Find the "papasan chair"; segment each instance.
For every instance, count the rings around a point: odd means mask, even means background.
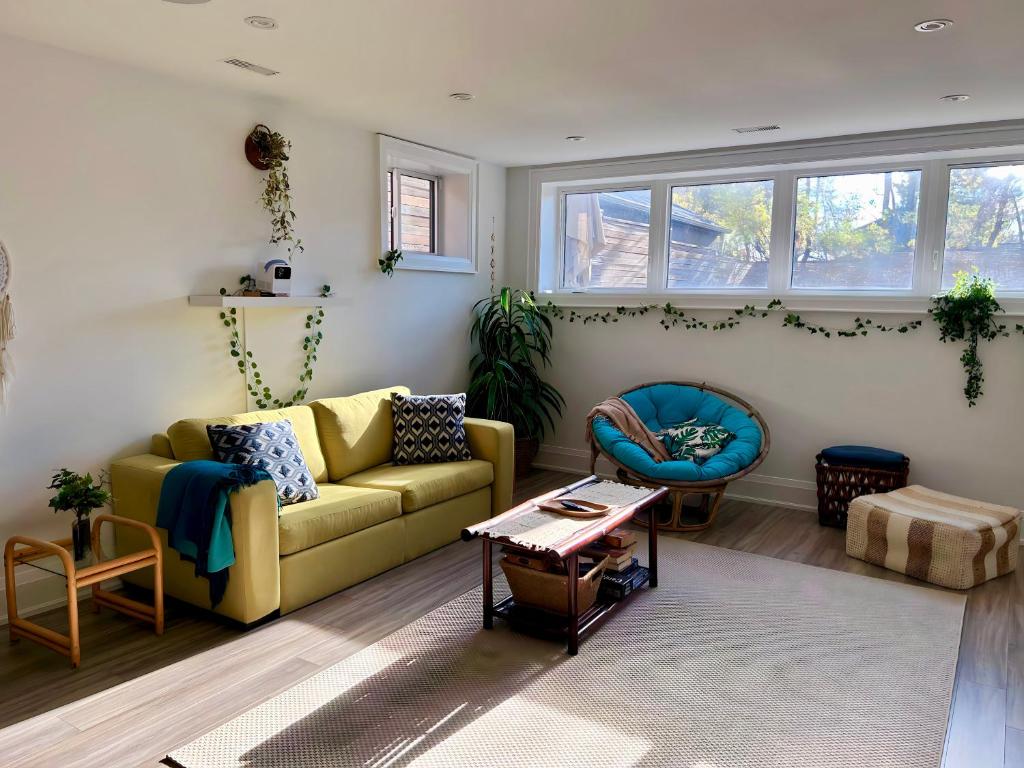
[[[619,393],[652,432],[671,427],[693,418],[703,422],[722,426],[735,436],[721,451],[701,464],[687,460],[655,461],[649,453],[603,418],[595,418],[592,426],[591,469],[593,474],[598,456],[603,454],[617,469],[617,476],[622,482],[649,487],[669,487],[671,494],[671,518],[664,524],[659,517],[658,528],[681,532],[705,530],[713,523],[728,483],[752,472],[764,459],[770,447],[770,431],[762,416],[747,402],[727,391],[704,383],[688,382],[655,382],[641,385]],[[699,522],[686,522],[683,518],[683,497],[692,494],[702,495],[701,511],[703,519]]]

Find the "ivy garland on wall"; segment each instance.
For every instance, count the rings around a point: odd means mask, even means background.
[[[670,303],[633,306],[618,306],[612,309],[586,312],[563,308],[550,301],[541,308],[549,317],[574,323],[618,323],[621,319],[661,314],[660,325],[666,330],[677,327],[686,329],[719,331],[735,328],[748,318],[766,318],[773,314],[783,314],[782,325],[827,338],[850,338],[867,336],[871,333],[904,335],[922,328],[923,320],[913,320],[896,323],[883,323],[867,317],[855,317],[852,325],[838,328],[808,322],[799,314],[786,308],[780,299],[773,299],[764,306],[746,305],[717,320],[703,320]],[[974,406],[982,394],[983,375],[978,346],[980,340],[990,341],[1010,335],[1008,327],[996,320],[996,315],[1004,311],[995,298],[994,282],[977,275],[957,272],[955,286],[946,294],[933,297],[929,313],[938,325],[942,342],[967,342],[961,359],[967,377],[964,392],[969,406]],[[1015,330],[1024,335],[1024,324],[1017,324]]]

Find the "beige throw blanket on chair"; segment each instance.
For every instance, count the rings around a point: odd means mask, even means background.
[[[647,427],[628,403],[619,397],[613,397],[601,402],[589,412],[586,422],[586,439],[589,445],[594,445],[592,426],[593,418],[600,417],[608,419],[613,426],[649,453],[656,462],[668,461],[672,458],[663,442]]]

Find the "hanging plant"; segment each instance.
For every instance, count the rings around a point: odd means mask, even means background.
[[[378,259],[378,264],[381,272],[390,278],[393,277],[395,267],[399,261],[403,259],[402,251],[398,249],[393,249],[386,252],[382,258]]]
[[[246,157],[252,165],[268,172],[261,200],[263,206],[270,214],[272,227],[270,244],[289,243],[288,260],[304,250],[301,239],[296,237],[294,227],[296,215],[292,207],[289,178],[286,164],[289,159],[291,144],[282,134],[270,130],[266,125],[258,124],[252,129],[245,142]]]
[[[1004,311],[995,297],[995,283],[990,279],[980,277],[977,273],[955,272],[955,284],[946,294],[933,297],[929,312],[939,327],[941,341],[946,342],[967,342],[960,359],[967,376],[964,392],[970,406],[974,406],[981,395],[984,380],[982,363],[978,353],[979,340],[991,341],[1001,336],[1008,337],[1007,327],[997,321],[996,314]]]

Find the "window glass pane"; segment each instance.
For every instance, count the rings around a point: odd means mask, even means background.
[[[435,197],[435,182],[401,173],[399,179],[400,183],[401,227],[401,248],[402,252],[427,253],[434,253],[433,234],[433,209]]]
[[[668,289],[743,288],[768,288],[768,264],[771,227],[773,181],[742,182],[673,187],[669,242]]]
[[[796,228],[793,261],[792,286],[796,288],[832,289],[911,289],[913,285],[914,252],[917,234],[917,218],[921,171],[900,171],[797,178]]]
[[[393,176],[390,170],[386,174],[387,203],[388,227],[388,249],[392,249],[395,247],[394,234],[394,213],[392,197],[393,195]]]
[[[1003,165],[987,167],[951,169],[942,282],[943,290],[952,287],[956,271],[977,269],[982,276],[994,279],[998,290],[1024,291],[1024,165]]]
[[[562,288],[645,288],[647,283],[651,196],[650,189],[567,194],[565,198],[564,261]]]

